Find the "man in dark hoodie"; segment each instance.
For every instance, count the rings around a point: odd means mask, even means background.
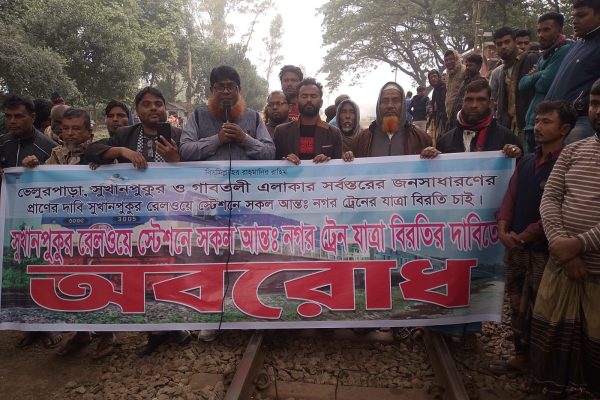
[[[377,105],[376,120],[367,128],[358,133],[353,140],[352,149],[353,156],[358,157],[392,156],[418,154],[426,147],[431,146],[432,140],[426,133],[407,121],[407,110],[405,106],[405,98],[404,89],[395,82],[387,82],[380,91]],[[349,156],[344,154],[346,160]]]
[[[360,130],[360,111],[358,105],[350,99],[345,99],[338,106],[335,119],[342,134],[343,146],[344,153],[350,150],[353,139]]]

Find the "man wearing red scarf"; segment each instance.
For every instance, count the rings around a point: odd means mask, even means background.
[[[445,133],[439,140],[436,147],[427,147],[421,153],[421,158],[432,159],[443,153],[453,153],[483,151],[495,151],[502,150],[506,156],[518,158],[522,155],[518,137],[510,130],[498,124],[493,117],[491,109],[491,90],[488,84],[484,79],[479,79],[468,84],[464,94],[462,107],[458,114],[458,120],[457,127]],[[448,325],[433,327],[429,329],[451,336],[461,342],[464,350],[474,350],[477,345],[476,333],[481,331],[481,322]]]
[[[421,158],[433,158],[442,153],[451,153],[481,151],[492,151],[503,150],[509,156],[521,156],[521,145],[517,136],[508,129],[498,124],[494,118],[490,106],[491,102],[490,98],[491,90],[488,84],[483,78],[472,82],[467,85],[463,99],[463,104],[458,116],[458,126],[442,135],[435,147],[426,147],[421,154]]]

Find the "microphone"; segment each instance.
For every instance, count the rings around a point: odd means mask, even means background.
[[[228,100],[226,100],[222,103],[224,111],[224,116],[225,122],[230,122],[231,104],[232,103]]]

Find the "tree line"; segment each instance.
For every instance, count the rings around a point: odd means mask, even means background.
[[[476,30],[491,32],[503,26],[532,29],[534,41],[537,18],[542,14],[551,11],[570,13],[570,3],[565,0],[329,0],[319,9],[324,18],[324,30],[323,43],[330,47],[321,69],[327,76],[328,87],[336,88],[345,76],[359,81],[362,74],[379,64],[384,64],[411,77],[418,86],[427,86],[427,72],[431,69],[444,70],[443,55],[447,49],[456,49],[461,53],[474,48]],[[475,27],[474,8],[478,2],[480,9],[479,27]]]
[[[94,107],[115,99],[131,101],[140,86],[150,85],[159,87],[169,101],[183,100],[190,106],[205,102],[209,91],[208,77],[211,69],[219,64],[228,64],[236,67],[241,75],[246,101],[252,107],[262,109],[269,86],[264,71],[259,71],[247,56],[249,43],[257,23],[268,23],[264,12],[274,6],[272,0],[46,0],[0,0],[0,92],[13,92],[46,99],[56,90],[71,104],[88,105]],[[272,36],[264,38],[266,51],[271,62],[280,62],[278,40],[281,35],[281,16],[271,20]],[[241,40],[234,40],[234,28],[226,21],[233,12],[244,14],[250,22],[249,30],[241,35]]]

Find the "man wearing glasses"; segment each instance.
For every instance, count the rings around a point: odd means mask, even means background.
[[[278,125],[288,122],[289,106],[285,94],[281,91],[272,91],[267,98],[266,119],[266,126],[272,138],[273,138],[275,129]]]
[[[181,136],[180,155],[183,161],[222,160],[246,160],[250,159],[261,160],[275,159],[275,147],[266,127],[259,114],[255,111],[246,107],[244,100],[240,93],[240,78],[238,73],[234,68],[227,66],[219,66],[212,70],[210,76],[211,93],[208,99],[208,105],[199,107],[193,112],[186,125]]]

